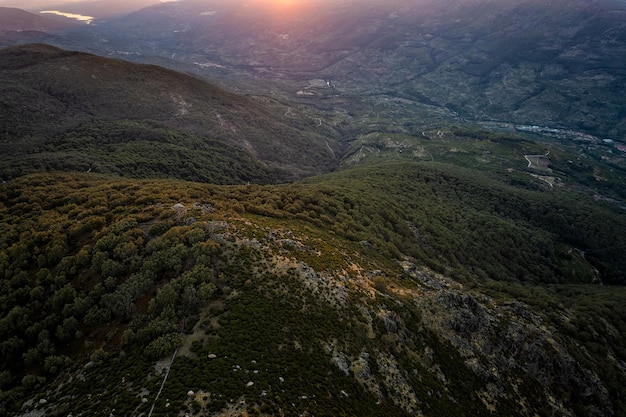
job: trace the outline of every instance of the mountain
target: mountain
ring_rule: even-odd
[[[2,177],[9,178],[33,171],[64,170],[106,172],[132,176],[164,176],[216,183],[267,182],[284,180],[330,171],[337,163],[335,153],[341,148],[336,131],[331,126],[321,124],[313,112],[282,103],[272,98],[235,95],[210,85],[196,78],[154,66],[141,65],[62,50],[43,45],[27,45],[0,50],[1,116]]]
[[[0,415],[31,416],[234,416],[626,416],[626,149],[623,125],[623,2],[453,0],[440,1],[176,1],[53,35],[30,32],[27,38],[143,62],[133,63],[37,43],[0,49],[0,353]],[[20,42],[14,33],[0,42]]]
[[[63,43],[68,33],[75,29],[79,29],[82,24],[70,19],[52,14],[36,14],[18,8],[0,7],[0,47],[40,42],[47,43]]]
[[[0,185],[1,308],[0,335],[2,354],[0,408],[8,415],[170,414],[172,410],[191,415],[320,415],[615,416],[624,414],[625,287],[597,285],[608,276],[592,265],[612,265],[623,274],[624,239],[613,231],[626,228],[623,212],[565,190],[550,192],[504,185],[480,173],[443,164],[388,161],[349,169],[296,184],[273,186],[221,186],[166,180],[135,180],[92,174],[33,174]],[[604,249],[615,251],[598,263]]]
[[[57,31],[74,26],[71,22],[63,22],[32,13],[16,8],[0,7],[0,31]]]
[[[625,68],[623,64],[625,4],[615,0],[534,1],[508,2],[484,0],[434,2],[427,0],[362,1],[355,7],[351,1],[299,1],[288,5],[265,1],[204,1],[184,0],[156,4],[127,15],[94,22],[53,38],[47,35],[25,39],[3,36],[0,40],[5,45],[28,42],[46,42],[65,48],[160,65],[218,80],[233,91],[260,92],[304,100],[323,109],[344,108],[358,120],[369,119],[370,110],[374,113],[411,112],[411,118],[431,126],[443,120],[509,123],[575,130],[604,139],[623,141],[626,133],[622,102]],[[345,108],[345,97],[350,97],[350,107]]]
[[[624,241],[624,180],[611,144],[583,141],[573,132],[484,131],[472,124],[426,131],[421,136],[379,132],[360,133],[322,174],[283,185],[215,185],[207,182],[279,181],[262,161],[219,130],[226,119],[237,133],[248,129],[251,146],[277,141],[276,166],[286,167],[292,158],[315,158],[292,150],[281,136],[258,136],[264,132],[292,128],[293,115],[313,116],[315,110],[265,97],[238,96],[177,72],[38,45],[2,49],[4,148],[0,160],[12,177],[0,185],[0,348],[5,359],[0,367],[0,412],[11,415],[126,414],[167,415],[172,409],[192,415],[389,415],[620,416],[626,409],[623,400],[626,322]],[[318,120],[297,130],[315,145]],[[203,183],[176,180],[194,174]],[[320,137],[330,141],[335,129]]]
[[[317,80],[333,80],[334,94],[357,95],[366,101],[366,106],[385,110],[382,101],[407,100],[433,120],[441,117],[482,121],[495,121],[573,129],[604,138],[622,141],[626,133],[623,110],[624,50],[626,8],[623,2],[608,0],[590,2],[581,0],[540,2],[529,0],[518,2],[487,1],[362,1],[355,5],[348,1],[300,1],[289,7],[272,6],[273,2],[186,0],[155,5],[127,16],[82,30],[89,39],[81,45],[108,54],[124,54],[132,59],[157,60],[160,64],[179,65],[210,76],[230,76],[285,82],[288,94],[307,90],[309,98],[328,96]],[[72,49],[80,46],[71,41]]]

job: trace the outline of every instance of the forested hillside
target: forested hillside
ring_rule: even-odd
[[[549,193],[505,185],[469,171],[435,163],[388,162],[353,169],[291,185],[227,187],[167,180],[126,180],[89,174],[41,174],[15,179],[0,186],[2,298],[0,326],[3,356],[1,405],[12,414],[23,408],[46,410],[47,415],[114,413],[133,415],[147,412],[154,403],[156,415],[167,415],[169,409],[205,415],[229,409],[261,415],[313,413],[319,415],[400,415],[452,413],[459,415],[619,415],[622,411],[625,316],[623,287],[599,285],[623,282],[623,238],[613,232],[626,226],[619,210],[566,191]],[[155,398],[172,355],[176,355],[161,397]]]
[[[140,65],[76,52],[63,51],[46,45],[28,45],[2,49],[0,55],[0,151],[3,155],[0,165],[0,177],[6,179],[33,172],[58,171],[100,172],[135,177],[163,177],[215,183],[278,182],[329,171],[338,163],[333,148],[339,153],[338,133],[328,126],[319,126],[314,113],[287,105],[268,97],[248,97],[229,93],[196,78],[155,66]]]

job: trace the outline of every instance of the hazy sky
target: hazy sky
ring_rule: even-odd
[[[97,17],[101,17],[112,14],[116,11],[123,14],[144,8],[154,4],[170,1],[178,1],[176,0],[0,0],[0,7],[14,7],[29,11],[54,10],[60,10],[66,12],[87,13]],[[269,6],[277,9],[286,10],[296,8],[304,3],[315,4],[325,3],[334,0],[231,0],[234,2],[248,5],[261,4],[266,8]],[[352,1],[358,4],[365,0],[335,0],[341,2]],[[429,1],[431,0],[405,0],[409,2]],[[391,0],[378,0],[381,2],[386,3]]]
[[[93,2],[108,3],[122,3],[122,1],[118,0],[45,0],[0,0],[0,7],[13,7],[32,10],[49,8],[60,5],[70,3],[75,3],[82,2],[87,3],[91,1]],[[280,5],[287,5],[300,1],[298,0],[269,0],[273,3]],[[136,3],[140,5],[145,5],[146,0],[125,0],[123,3],[129,5],[133,3]],[[157,3],[167,1],[176,1],[174,0],[154,0],[150,3]]]

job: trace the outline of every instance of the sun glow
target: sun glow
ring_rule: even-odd
[[[292,7],[303,3],[303,1],[301,0],[258,0],[255,2],[260,3],[261,3],[275,7]]]
[[[300,11],[304,7],[307,2],[306,0],[249,0],[247,3],[248,5],[258,9],[260,11],[270,12],[280,14],[291,13]]]
[[[278,7],[288,7],[296,5],[298,2],[298,0],[273,0],[272,3],[273,3]]]

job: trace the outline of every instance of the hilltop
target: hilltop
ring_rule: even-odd
[[[626,246],[611,230],[625,228],[623,215],[589,201],[572,199],[565,193],[525,192],[496,184],[472,173],[435,164],[386,163],[366,169],[355,168],[300,184],[273,186],[221,186],[166,180],[132,180],[89,174],[36,174],[0,185],[3,296],[0,300],[3,362],[0,405],[5,413],[41,412],[46,415],[139,414],[167,415],[172,409],[192,415],[427,415],[432,414],[525,416],[544,415],[609,416],[623,414],[624,360],[624,287],[596,285],[609,276],[593,268],[604,247],[613,246],[617,256]],[[562,215],[564,223],[573,222],[576,230],[560,230],[546,211]],[[576,239],[594,245],[590,237],[600,239],[596,247],[571,246]],[[602,260],[605,267],[620,260],[612,256]]]

